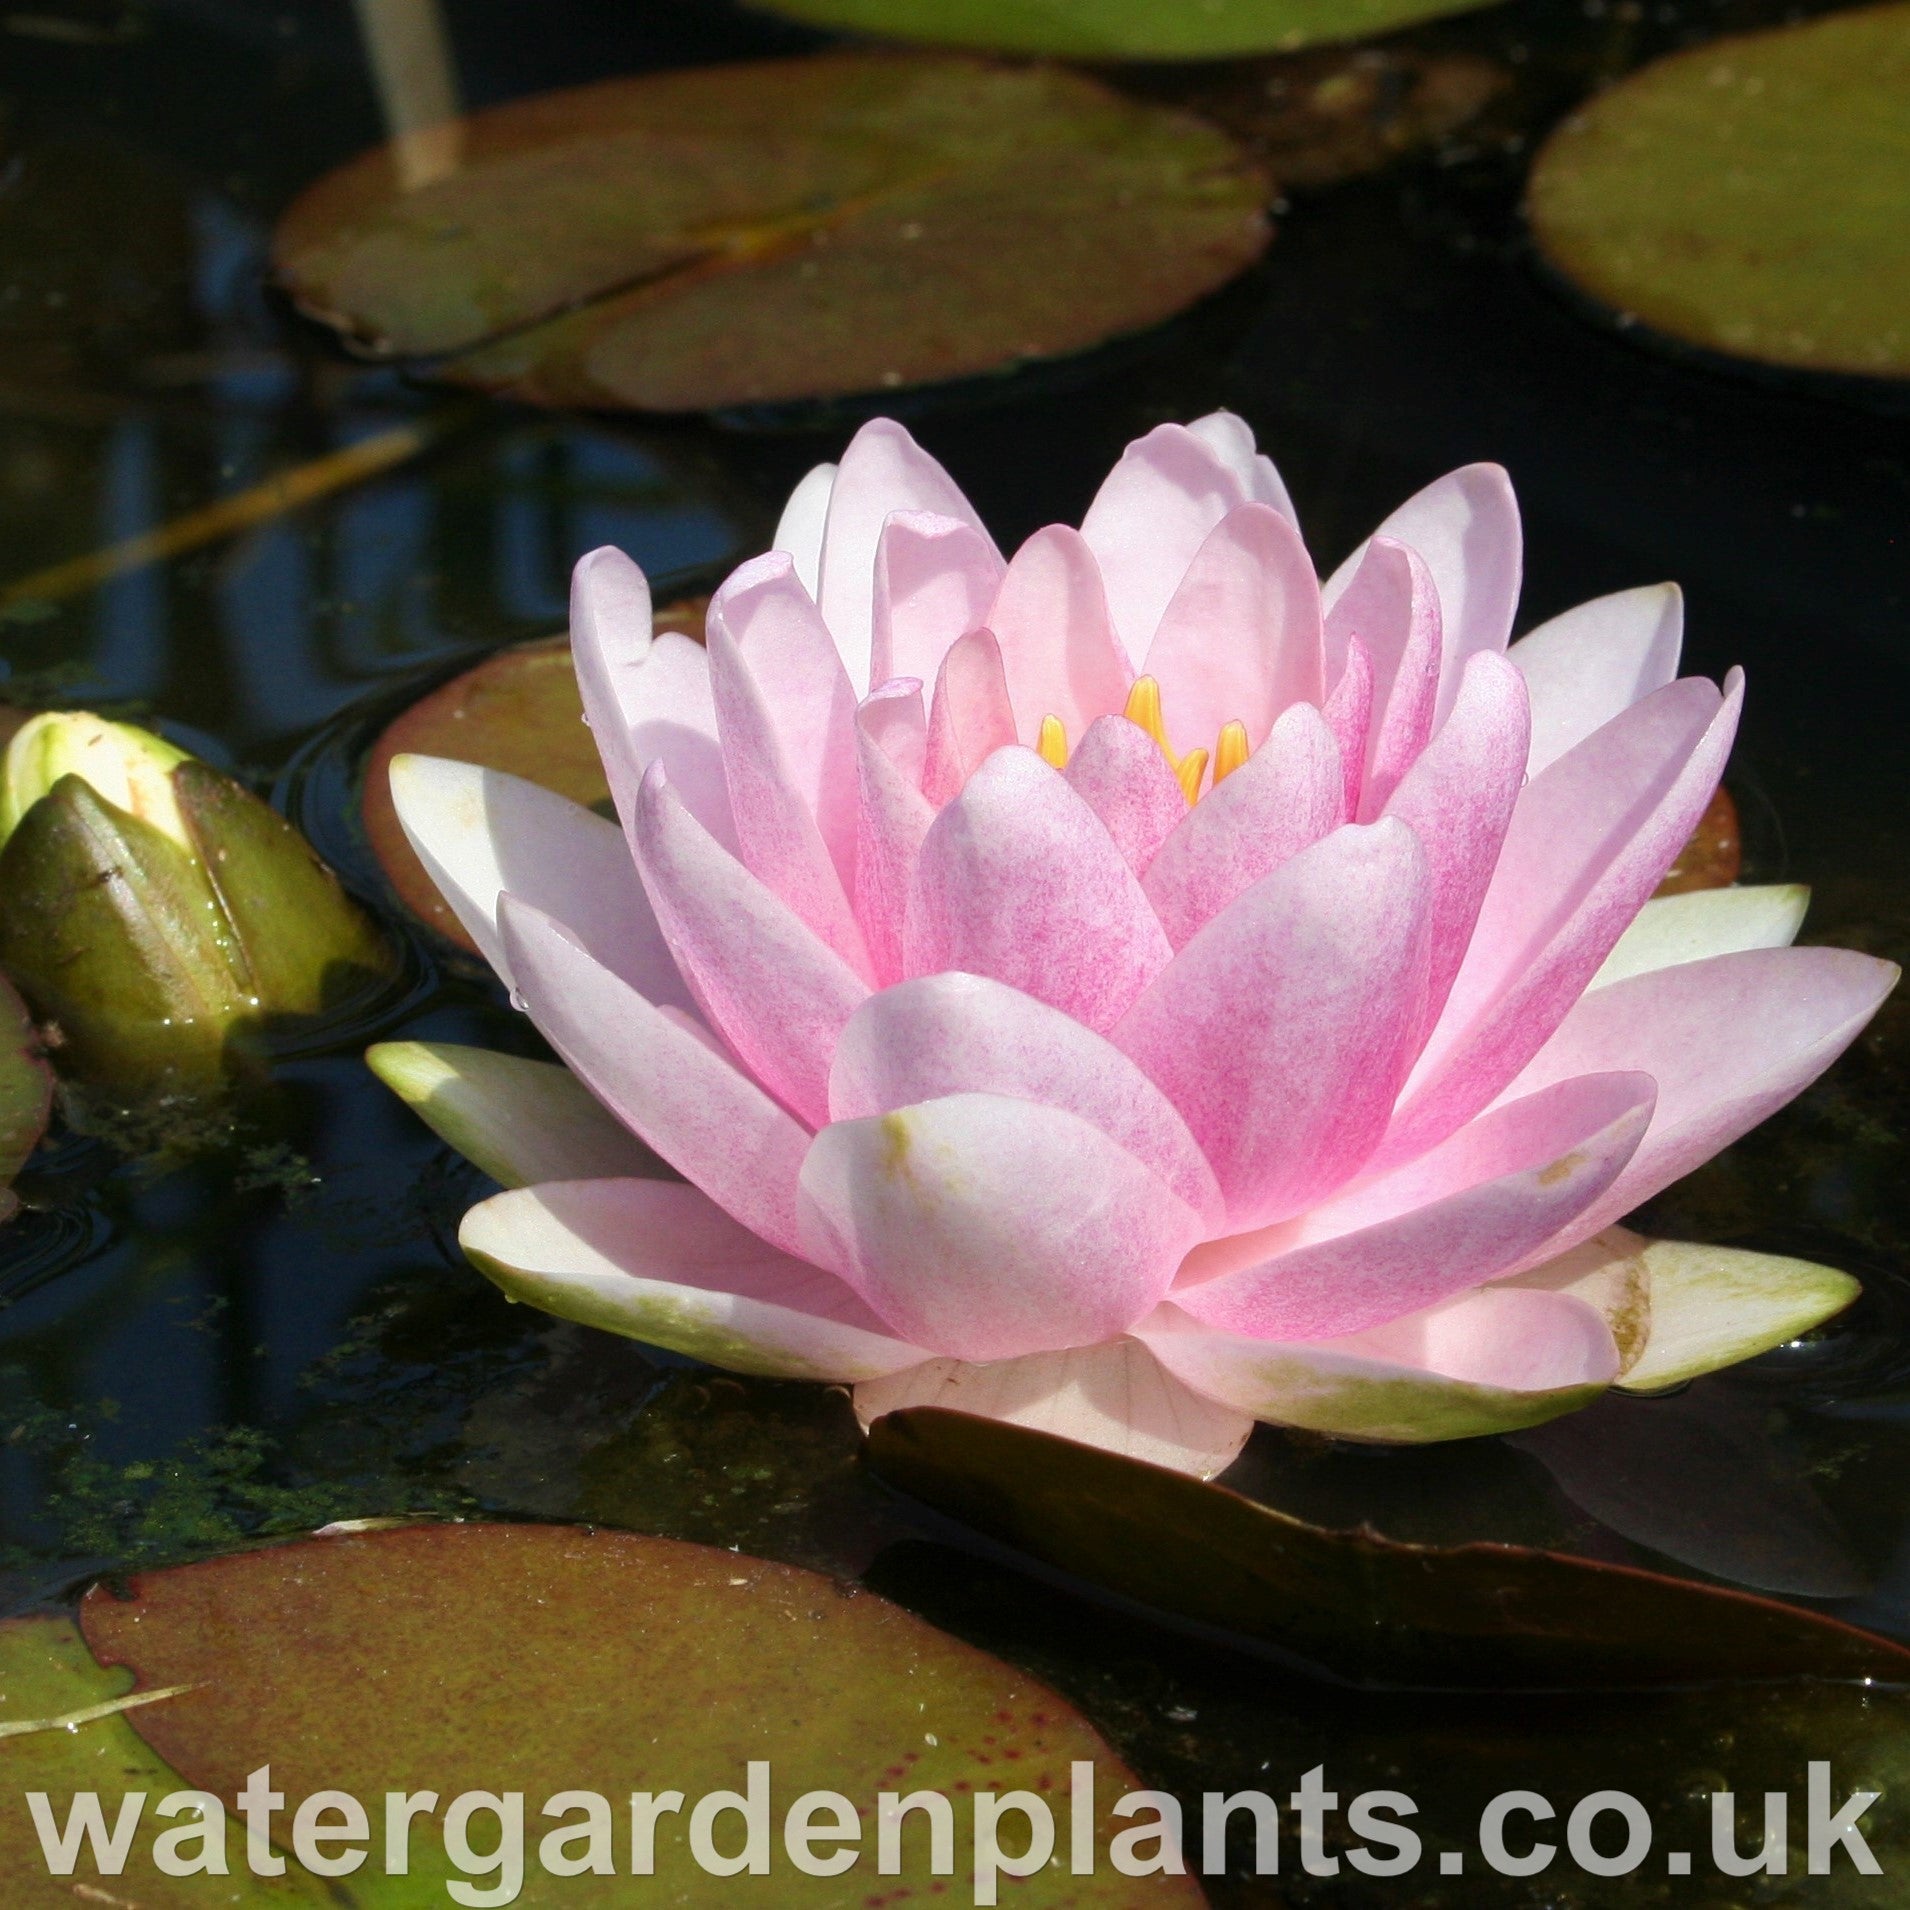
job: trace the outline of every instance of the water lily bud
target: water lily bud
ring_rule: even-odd
[[[15,736],[0,770],[0,959],[45,1028],[57,1067],[72,1078],[125,1097],[204,1091],[256,1070],[271,1038],[359,1001],[391,976],[397,961],[393,947],[292,826],[236,782],[145,731],[78,712],[31,721]]]

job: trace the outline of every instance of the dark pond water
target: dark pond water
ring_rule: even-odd
[[[1460,1832],[1484,1797],[1518,1782],[1565,1797],[1620,1782],[1673,1813],[1727,1770],[1744,1793],[1798,1781],[1805,1756],[1837,1756],[1840,1780],[1910,1796],[1910,1747],[1897,1700],[1838,1691],[1510,1702],[1355,1698],[1100,1610],[927,1533],[856,1468],[847,1404],[835,1393],[712,1376],[508,1307],[456,1257],[455,1219],[481,1188],[358,1065],[363,1026],[282,1069],[282,1101],[257,1132],[167,1170],[81,1137],[55,1141],[21,1184],[30,1211],[0,1239],[0,1565],[14,1610],[102,1568],[187,1557],[335,1517],[428,1510],[605,1520],[848,1572],[1067,1689],[1156,1783],[1279,1787],[1322,1759],[1346,1792],[1412,1769],[1430,1842]],[[1527,514],[1527,624],[1594,593],[1675,576],[1689,593],[1691,669],[1748,668],[1750,708],[1730,779],[1745,819],[1749,878],[1814,884],[1809,936],[1904,959],[1909,946],[1910,436],[1901,417],[1659,356],[1571,309],[1533,268],[1516,209],[1529,139],[1601,75],[1772,10],[1525,0],[1416,37],[1490,53],[1519,77],[1488,138],[1294,202],[1262,268],[1178,325],[1072,366],[909,402],[904,411],[1005,541],[1079,512],[1120,445],[1158,421],[1230,405],[1282,463],[1318,556],[1331,564],[1397,500],[1448,466],[1489,457],[1511,467]],[[84,553],[445,401],[341,357],[262,289],[270,222],[300,186],[382,134],[350,10],[335,0],[50,0],[0,17],[0,580]],[[842,442],[855,409],[666,423],[556,418],[496,406],[464,419],[416,463],[229,542],[0,621],[1,697],[139,714],[275,792],[365,894],[382,894],[353,822],[353,770],[379,720],[459,659],[561,625],[570,561],[604,541],[631,550],[669,596],[762,544],[787,485]],[[1303,1515],[1416,1538],[1516,1538],[1779,1590],[1910,1638],[1910,1009],[1893,1005],[1825,1085],[1653,1206],[1648,1230],[1810,1255],[1862,1274],[1867,1297],[1823,1335],[1668,1400],[1612,1402],[1598,1436],[1634,1459],[1588,1512],[1565,1494],[1572,1453],[1536,1441],[1385,1454],[1260,1433],[1236,1480]],[[469,104],[621,71],[811,45],[808,36],[711,4],[541,0],[455,0],[447,10]],[[1216,1882],[1220,1903],[1890,1903],[1889,1879],[1680,1881],[1652,1867],[1609,1884],[1473,1879],[1395,1885],[1351,1875]],[[489,979],[418,944],[412,989],[376,1031],[535,1046]]]

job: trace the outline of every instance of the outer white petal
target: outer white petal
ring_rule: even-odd
[[[1746,950],[1785,947],[1793,943],[1804,919],[1811,893],[1807,886],[1792,884],[1708,889],[1648,900],[1588,986],[1595,989],[1650,971]]]
[[[497,1195],[467,1212],[458,1237],[467,1256],[510,1297],[557,1315],[738,1371],[776,1377],[855,1382],[920,1363],[924,1351],[892,1338],[838,1279],[807,1263],[780,1253],[730,1219],[692,1186],[640,1179],[546,1183]]]
[[[795,561],[796,574],[813,600],[817,595],[825,524],[838,467],[833,463],[821,463],[811,469],[797,485],[784,506],[770,548],[788,553]]]
[[[401,753],[390,764],[390,791],[407,838],[449,905],[502,980],[512,983],[497,923],[498,898],[505,890],[563,924],[596,959],[654,1003],[688,1007],[692,998],[666,947],[622,831],[614,823],[534,783],[500,771],[440,758]]]
[[[367,1065],[441,1138],[507,1189],[545,1181],[672,1176],[668,1166],[619,1122],[565,1066],[457,1044],[399,1041],[376,1044],[366,1052]]]
[[[1632,1237],[1645,1264],[1650,1283],[1651,1332],[1643,1354],[1622,1381],[1625,1390],[1655,1391],[1752,1357],[1800,1336],[1843,1310],[1860,1295],[1860,1283],[1845,1273],[1806,1261],[1722,1247]],[[1624,1237],[1623,1229],[1613,1229],[1608,1237]]]
[[[856,1411],[865,1428],[886,1413],[909,1407],[939,1407],[995,1418],[1208,1479],[1234,1460],[1253,1428],[1252,1417],[1194,1392],[1172,1376],[1135,1339],[1122,1338],[1099,1345],[981,1364],[939,1358],[882,1379],[862,1382],[855,1390]]]

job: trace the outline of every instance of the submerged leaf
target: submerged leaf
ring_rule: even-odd
[[[1349,1682],[1377,1686],[1557,1689],[1644,1688],[1722,1680],[1812,1677],[1910,1682],[1910,1649],[1816,1615],[1751,1596],[1576,1557],[1492,1542],[1438,1548],[1391,1541],[1368,1530],[1327,1531],[1223,1488],[1072,1442],[964,1414],[923,1408],[889,1415],[870,1430],[868,1459],[887,1482],[1037,1561],[1163,1614],[1211,1628]]]
[[[975,1790],[1025,1788],[1067,1799],[1071,1760],[1096,1760],[1105,1807],[1130,1778],[1101,1738],[1055,1693],[875,1596],[797,1568],[674,1541],[565,1527],[430,1525],[329,1537],[138,1576],[124,1599],[96,1590],[82,1608],[82,1629],[103,1663],[132,1665],[143,1684],[204,1681],[201,1688],[130,1716],[148,1742],[204,1788],[230,1794],[262,1763],[289,1798],[333,1787],[370,1801],[390,1790],[435,1790],[444,1807],[465,1791],[523,1792],[530,1817],[558,1790],[593,1790],[618,1802],[618,1852],[626,1860],[629,1792],[743,1790],[747,1760],[770,1763],[773,1826],[799,1794],[826,1787],[862,1803],[884,1788],[940,1790],[958,1803]],[[1016,1903],[1123,1907],[1201,1901],[1194,1883],[1120,1877],[1103,1862],[1092,1883],[1052,1866],[1016,1887]],[[675,1904],[733,1906],[739,1887],[698,1867],[686,1850],[686,1810],[657,1820],[657,1894]],[[410,1879],[385,1880],[368,1865],[352,1886],[368,1906],[424,1900],[422,1880],[450,1874],[440,1838],[442,1808],[413,1822]],[[856,1889],[775,1863],[777,1906],[864,1901],[875,1854],[863,1849]],[[632,1887],[617,1875],[584,1875],[555,1892],[563,1903],[625,1904]],[[908,1835],[901,1877],[879,1887],[929,1889],[927,1837]]]
[[[541,403],[676,411],[871,391],[959,378],[1077,351],[1168,318],[1244,269],[1266,245],[1268,181],[1226,134],[1185,114],[1124,99],[1085,75],[925,56],[850,52],[621,78],[495,107],[463,122],[462,161],[455,173],[410,190],[391,148],[368,153],[317,183],[287,212],[277,235],[277,272],[300,305],[368,352],[437,359],[440,376]]]
[[[1910,248],[1904,241],[1910,181],[1910,5],[1899,1],[1705,43],[1658,61],[1595,97],[1559,127],[1537,157],[1528,194],[1532,226],[1544,255],[1574,285],[1623,317],[1690,345],[1768,364],[1880,378],[1910,376]]]

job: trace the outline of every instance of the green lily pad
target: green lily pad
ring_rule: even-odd
[[[1135,1781],[1078,1713],[1036,1682],[857,1587],[729,1551],[606,1531],[527,1525],[430,1525],[331,1536],[136,1577],[124,1599],[98,1589],[82,1606],[82,1631],[103,1664],[132,1666],[142,1685],[196,1688],[129,1716],[151,1747],[204,1788],[230,1795],[264,1762],[288,1799],[341,1788],[377,1811],[388,1789],[439,1794],[412,1827],[410,1876],[387,1880],[370,1863],[351,1880],[355,1900],[370,1906],[444,1901],[441,1881],[456,1876],[441,1838],[444,1810],[465,1791],[524,1794],[527,1851],[525,1904],[629,1904],[633,1889],[622,1875],[546,1879],[535,1858],[544,1800],[559,1791],[592,1790],[613,1801],[618,1867],[627,1873],[630,1792],[681,1790],[685,1808],[658,1821],[655,1853],[658,1901],[732,1907],[748,1892],[692,1860],[686,1822],[700,1795],[744,1786],[748,1761],[770,1763],[773,1882],[762,1893],[778,1906],[860,1904],[876,1891],[933,1890],[920,1825],[905,1837],[902,1875],[875,1881],[873,1848],[861,1850],[852,1879],[799,1875],[781,1845],[783,1812],[808,1790],[840,1791],[872,1819],[878,1791],[942,1790],[955,1802],[962,1856],[975,1791],[1023,1789],[1054,1798],[1061,1849],[1072,1760],[1094,1760],[1103,1812]],[[1018,1904],[1123,1907],[1201,1901],[1192,1880],[1127,1879],[1104,1862],[1092,1881],[1053,1866],[1012,1887]],[[743,1832],[732,1815],[717,1842],[734,1850]],[[495,1842],[495,1821],[479,1818],[473,1843]]]
[[[1715,40],[1654,63],[1589,101],[1555,131],[1535,161],[1528,197],[1532,228],[1545,257],[1576,287],[1604,306],[1683,343],[1766,364],[1882,379],[1910,376],[1910,248],[1904,241],[1910,174],[1910,3],[1841,12],[1772,30]]]
[[[867,1459],[887,1482],[1050,1569],[1065,1571],[1153,1611],[1224,1632],[1357,1685],[1485,1689],[1635,1689],[1735,1680],[1811,1677],[1910,1683],[1910,1649],[1818,1615],[1742,1593],[1581,1558],[1493,1542],[1440,1547],[1395,1542],[1369,1530],[1327,1531],[1213,1484],[1005,1423],[934,1408],[889,1414],[870,1430]]]
[[[192,1824],[192,1815],[156,1820],[153,1808],[170,1795],[194,1788],[134,1734],[131,1710],[84,1716],[125,1697],[133,1680],[95,1662],[69,1618],[52,1616],[0,1621],[0,1766],[5,1834],[0,1836],[0,1898],[13,1910],[73,1910],[80,1904],[140,1906],[142,1910],[183,1910],[213,1901],[228,1905],[322,1905],[334,1901],[322,1884],[292,1863],[280,1879],[253,1878],[245,1865],[243,1827],[229,1818],[224,1850],[226,1872],[211,1894],[205,1876],[172,1877],[152,1862],[154,1832]],[[109,1832],[114,1830],[122,1796],[147,1793],[123,1869],[103,1890],[91,1848],[83,1846],[69,1878],[50,1874],[31,1815],[28,1793],[45,1793],[56,1837],[66,1829],[74,1792],[98,1792]],[[47,1727],[21,1733],[11,1728],[30,1721]],[[197,1839],[187,1838],[186,1856],[197,1855]]]
[[[1226,134],[1187,114],[1123,98],[1086,75],[941,57],[847,52],[628,77],[502,105],[464,120],[461,165],[443,178],[408,190],[389,147],[364,155],[317,183],[285,214],[275,242],[278,275],[299,305],[367,353],[436,360],[437,375],[543,404],[674,411],[885,390],[970,376],[1074,352],[1166,319],[1236,275],[1266,246],[1269,181]]]
[[[478,764],[532,780],[580,804],[609,813],[610,797],[597,748],[586,725],[566,637],[552,637],[502,650],[444,684],[399,715],[379,736],[367,760],[361,792],[362,817],[369,846],[398,896],[411,913],[470,954],[478,949],[446,904],[403,834],[389,790],[389,765],[397,754],[416,753]],[[675,630],[701,639],[705,598],[667,605],[654,616],[656,630]]]
[[[1471,10],[1483,0],[1173,0],[755,0],[769,9],[818,26],[916,41],[1007,52],[1111,60],[1197,60],[1292,49],[1319,42],[1366,38],[1419,21]]]
[[[52,1076],[38,1052],[38,1036],[25,1005],[5,978],[0,976],[0,1222],[12,1217],[19,1204],[10,1184],[37,1145],[51,1114]]]

